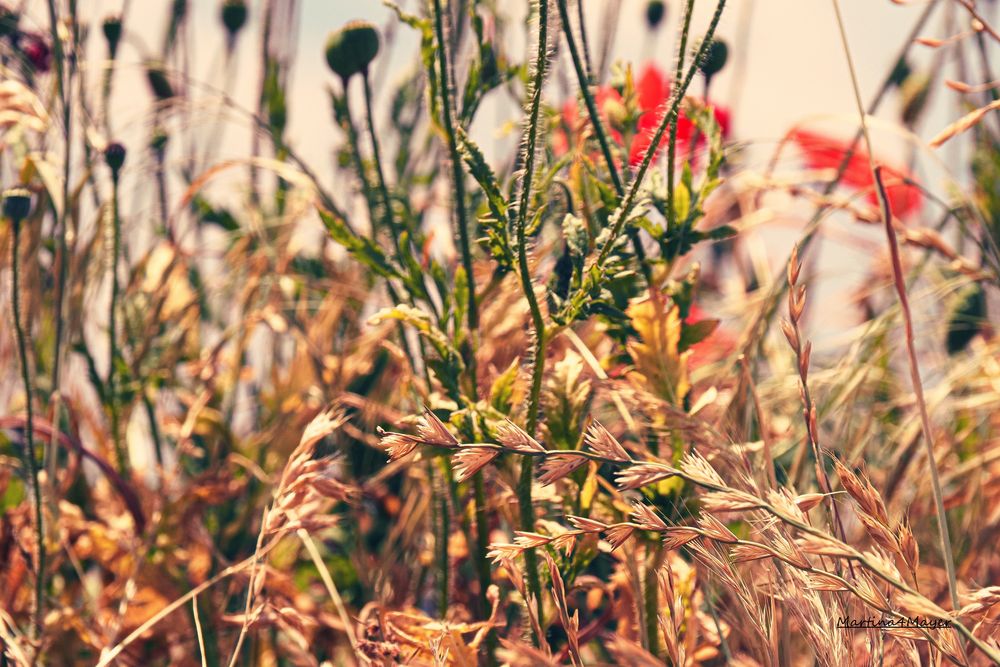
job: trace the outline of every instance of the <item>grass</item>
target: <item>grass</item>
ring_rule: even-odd
[[[527,0],[516,7],[436,0],[390,8],[387,23],[338,26],[315,62],[330,66],[330,123],[314,133],[337,147],[331,165],[309,164],[288,138],[298,2],[220,3],[218,25],[198,26],[188,2],[168,3],[155,57],[138,38],[135,2],[113,17],[90,16],[74,2],[51,0],[43,11],[0,4],[0,183],[5,191],[0,303],[14,323],[0,337],[0,665],[309,665],[1000,664],[1000,561],[995,554],[1000,458],[1000,357],[991,317],[1000,284],[1000,146],[992,59],[999,49],[990,9],[965,0],[936,0],[921,11],[869,106],[861,99],[849,25],[836,18],[858,109],[850,141],[793,126],[765,161],[766,144],[734,135],[715,75],[724,35],[736,34],[726,0],[672,3],[663,23],[635,25],[649,53],[674,53],[669,65],[621,61],[605,67],[615,36],[591,20],[608,10],[589,0]],[[831,303],[830,246],[845,239],[866,249],[865,280],[849,305]],[[905,166],[884,157],[869,118],[897,96],[913,156]],[[193,28],[217,31],[218,97],[194,77]],[[490,113],[508,114],[520,140],[508,154],[482,148]],[[400,71],[386,71],[397,34],[410,32],[420,44]],[[931,155],[955,147],[947,183],[930,175]],[[121,76],[135,67],[148,79],[149,92],[121,89]],[[782,218],[791,256],[763,245]],[[243,110],[229,97],[249,85],[255,109]],[[972,21],[982,29],[952,38],[950,26]],[[237,156],[221,151],[249,128]],[[733,57],[754,58],[745,44],[729,44]],[[929,67],[916,48],[937,49]],[[191,122],[207,111],[210,133]]]

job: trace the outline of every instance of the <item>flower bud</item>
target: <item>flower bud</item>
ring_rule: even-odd
[[[17,224],[29,215],[31,204],[31,195],[30,191],[22,187],[17,187],[5,191],[3,195],[3,209],[4,215]]]
[[[122,34],[122,24],[120,15],[109,15],[104,20],[102,26],[102,30],[106,40],[109,54],[111,59],[116,58],[117,50]]]
[[[111,170],[113,178],[117,179],[120,171],[125,161],[126,155],[126,148],[121,144],[116,142],[112,142],[105,148],[104,153],[105,162]]]
[[[332,33],[327,40],[325,52],[327,62],[331,70],[345,81],[355,74],[362,72],[366,72],[369,65],[378,53],[380,44],[379,35],[374,25],[368,21],[350,21],[339,30]]]
[[[647,3],[645,13],[647,24],[650,30],[656,30],[664,19],[666,12],[666,7],[663,0],[650,0]]]
[[[244,26],[248,17],[248,9],[245,0],[224,0],[221,10],[221,20],[231,38],[234,38],[237,34]]]
[[[723,69],[728,59],[728,45],[722,40],[715,39],[711,42],[706,51],[705,56],[699,67],[706,78],[710,78]]]
[[[150,148],[157,153],[162,153],[165,149],[169,139],[169,136],[166,131],[162,126],[156,126],[152,134],[150,141]]]
[[[174,97],[175,93],[162,63],[158,61],[149,61],[146,65],[147,80],[154,95],[160,101],[165,101]]]

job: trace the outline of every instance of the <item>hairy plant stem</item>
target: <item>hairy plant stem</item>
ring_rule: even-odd
[[[872,144],[857,77],[838,0],[832,0],[844,53],[850,73],[861,129],[867,149],[869,166],[876,184],[877,195],[881,209],[891,257],[894,279],[902,310],[911,379],[919,409],[938,524],[940,545],[948,580],[949,590],[953,611],[957,612],[960,608],[954,562],[942,491],[934,451],[932,433],[921,381],[915,347],[913,326],[896,236],[892,223],[892,214],[881,176],[881,168],[875,165]]]
[[[667,160],[667,213],[668,227],[673,227],[676,222],[674,203],[676,146],[678,129],[676,122],[671,125],[667,149],[668,153]],[[685,8],[682,26],[677,50],[674,83],[680,80],[684,68],[687,45],[695,0],[687,0]]]
[[[400,245],[399,231],[395,223],[391,205],[391,200],[384,174],[376,131],[374,123],[374,116],[372,108],[372,94],[368,69],[364,68],[361,73],[363,83],[366,121],[372,148],[372,155],[375,167],[379,195],[381,199],[383,224],[390,233],[398,256],[403,253]]]
[[[12,219],[11,267],[12,271],[11,295],[16,341],[20,363],[21,377],[25,394],[25,438],[23,450],[23,456],[26,469],[31,479],[31,485],[33,493],[37,547],[35,602],[34,618],[31,635],[35,639],[41,632],[44,609],[45,569],[46,558],[39,467],[35,453],[33,422],[33,389],[27,351],[27,339],[22,319],[20,285],[20,219]]]
[[[544,320],[534,290],[527,257],[526,229],[536,157],[536,144],[538,132],[538,120],[547,64],[548,34],[548,0],[541,0],[539,4],[537,52],[529,96],[529,107],[524,148],[524,165],[516,224],[516,234],[519,276],[530,311],[534,338],[533,363],[526,421],[526,431],[534,437],[538,422],[540,393],[544,371],[547,336]],[[522,466],[517,486],[521,531],[534,532],[535,517],[532,502],[533,461],[530,457],[522,460]],[[539,625],[543,627],[543,606],[537,556],[532,548],[524,551],[529,594],[534,597]],[[540,646],[545,639],[536,635],[532,638],[536,646]]]
[[[471,341],[471,347],[467,355],[466,364],[469,371],[470,387],[475,395],[477,387],[477,372],[475,356],[478,340],[479,319],[466,207],[466,199],[462,164],[457,142],[451,96],[451,79],[445,25],[445,14],[441,0],[434,0],[434,14],[437,45],[440,83],[439,87],[442,106],[442,119],[447,141],[454,191],[454,201],[462,263],[468,285],[467,319]]]
[[[119,355],[117,333],[117,315],[119,288],[117,272],[120,254],[121,238],[119,212],[119,176],[116,170],[111,178],[113,183],[111,216],[109,221],[110,227],[109,277],[111,282],[111,292],[109,310],[109,365],[107,382],[109,407],[111,419],[111,434],[118,465],[118,471],[123,477],[127,477],[129,468],[127,456],[120,436],[120,409],[116,376],[117,359]]]

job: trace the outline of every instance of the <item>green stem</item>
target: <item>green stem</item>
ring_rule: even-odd
[[[441,619],[446,618],[449,598],[449,570],[448,543],[450,531],[450,522],[448,502],[448,489],[449,483],[447,477],[448,461],[444,461],[439,472],[440,479],[438,496],[439,500],[438,515],[439,522],[438,527],[438,534],[436,538],[437,553],[439,565],[439,608]]]
[[[372,146],[372,155],[376,170],[377,184],[382,206],[383,223],[392,236],[397,255],[401,255],[402,251],[400,246],[399,231],[395,223],[391,205],[390,195],[386,184],[374,122],[374,117],[372,109],[372,92],[367,68],[361,71],[362,76],[367,126]]]
[[[671,125],[668,148],[667,182],[668,202],[667,213],[668,227],[672,227],[675,223],[674,200],[676,147],[677,137],[677,122]],[[676,65],[674,82],[679,81],[683,71],[692,15],[693,14],[694,0],[687,0],[676,58]]]
[[[516,230],[517,238],[518,266],[522,287],[530,309],[534,338],[534,359],[526,427],[528,433],[533,435],[537,429],[540,392],[544,370],[547,337],[544,320],[535,295],[527,258],[526,226],[535,164],[539,113],[547,60],[548,0],[541,0],[539,6],[537,55],[530,96],[523,178]],[[517,487],[521,526],[523,531],[534,531],[535,516],[532,501],[533,459],[524,457]],[[532,548],[525,551],[525,557],[529,592],[535,599],[539,624],[543,624],[543,608],[537,555]],[[534,636],[535,646],[540,646],[544,638]]]
[[[490,614],[490,604],[487,597],[487,592],[491,582],[490,566],[486,556],[488,551],[489,533],[489,522],[486,510],[486,496],[482,472],[478,472],[473,478],[474,490],[476,525],[476,549],[474,554],[480,590],[480,603],[482,607],[482,619],[488,619]],[[496,635],[493,631],[487,635],[486,644],[486,652],[487,662],[490,666],[495,664]]]
[[[16,338],[26,405],[25,439],[23,454],[26,466],[31,478],[31,485],[33,489],[37,547],[36,602],[32,636],[36,637],[40,634],[44,610],[45,548],[39,468],[36,458],[33,429],[33,392],[28,361],[26,337],[22,321],[19,274],[21,269],[19,259],[20,234],[21,220],[12,220],[13,233],[11,251],[12,283],[11,297]]]
[[[647,646],[647,650],[650,654],[659,657],[660,648],[659,641],[659,583],[657,572],[663,561],[665,550],[658,543],[652,543],[651,547],[654,551],[653,556],[646,570],[644,584],[644,594]]]
[[[112,436],[115,453],[118,460],[119,472],[125,477],[128,473],[129,465],[120,435],[120,409],[116,384],[116,362],[119,355],[117,333],[117,313],[119,290],[117,271],[119,262],[121,241],[119,211],[119,178],[116,172],[113,176],[112,211],[110,221],[110,230],[111,242],[109,264],[109,275],[111,282],[111,293],[109,311],[109,364],[107,384]]]
[[[434,0],[435,27],[438,47],[438,59],[442,108],[442,118],[445,131],[452,170],[452,177],[455,193],[454,197],[462,262],[468,283],[467,321],[472,344],[467,361],[474,394],[477,376],[475,352],[478,337],[479,321],[474,275],[465,204],[466,199],[463,174],[456,136],[451,97],[451,81],[445,33],[444,13],[441,0]]]

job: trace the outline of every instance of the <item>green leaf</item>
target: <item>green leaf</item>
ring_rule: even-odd
[[[333,240],[344,247],[355,259],[379,275],[388,278],[401,278],[399,272],[390,264],[388,259],[381,249],[370,239],[356,235],[349,229],[344,221],[330,212],[318,208],[318,212]]]
[[[712,335],[720,323],[718,319],[706,319],[692,324],[684,324],[682,328],[681,335],[678,345],[678,350],[683,351],[696,344],[703,341]]]
[[[504,372],[495,379],[490,390],[490,397],[489,401],[491,406],[504,414],[509,414],[512,407],[512,399],[515,382],[517,380],[520,363],[520,358],[515,358]]]

